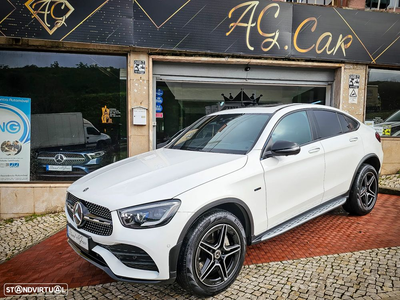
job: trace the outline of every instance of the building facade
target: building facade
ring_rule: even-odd
[[[338,6],[360,7],[360,1],[291,3],[270,1],[246,1],[172,0],[167,2],[159,0],[93,0],[89,1],[67,0],[61,1],[5,0],[0,2],[0,217],[5,218],[63,210],[66,189],[71,182],[105,165],[161,146],[177,132],[208,113],[243,106],[282,103],[312,103],[340,108],[373,127],[381,134],[385,157],[382,174],[396,173],[400,168],[400,15],[395,12],[398,4],[389,2],[385,11],[373,10],[374,4],[362,2],[367,9],[347,9]]]

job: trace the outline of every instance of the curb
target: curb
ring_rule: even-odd
[[[379,193],[400,196],[400,190],[389,188],[383,187],[379,187]]]

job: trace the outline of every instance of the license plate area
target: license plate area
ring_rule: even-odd
[[[54,171],[63,172],[67,171],[68,172],[72,171],[72,166],[64,166],[50,165],[46,165],[46,171]]]
[[[89,251],[91,247],[90,246],[91,238],[84,235],[80,233],[74,229],[67,225],[67,237],[77,245],[87,251]]]

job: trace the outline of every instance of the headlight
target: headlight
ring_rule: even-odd
[[[177,211],[180,205],[180,200],[169,200],[167,201],[161,201],[143,205],[136,206],[118,210],[118,214],[120,219],[123,226],[130,228],[141,229],[145,228],[161,226],[167,224],[173,217]]]
[[[98,152],[90,153],[86,154],[88,155],[90,159],[95,159],[100,157],[104,155],[106,153],[103,151],[96,151]]]

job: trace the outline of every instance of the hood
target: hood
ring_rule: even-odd
[[[103,133],[100,133],[101,139],[103,140],[107,139],[111,139],[112,138],[108,135]]]
[[[242,168],[246,163],[247,155],[241,155],[188,151],[162,148],[114,163],[81,178],[69,187],[68,191],[77,197],[87,201],[101,205],[113,210],[155,201],[171,199],[186,191]]]

